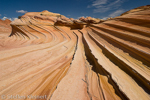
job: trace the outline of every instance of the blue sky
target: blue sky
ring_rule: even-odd
[[[146,5],[150,5],[150,0],[0,0],[0,19],[4,19],[8,18],[12,20],[13,20],[19,16],[24,15],[24,13],[29,12],[40,12],[44,10],[47,10],[51,12],[58,13],[59,13],[66,16],[67,17],[76,19],[82,16],[89,16],[97,18],[104,19],[108,17],[114,17],[119,15],[124,12],[137,7]]]

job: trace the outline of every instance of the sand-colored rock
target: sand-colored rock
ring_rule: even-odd
[[[3,20],[0,19],[0,51],[3,47],[4,49],[6,45],[5,44],[5,40],[8,39],[9,36],[12,30],[11,26],[10,25],[11,21],[9,19]],[[8,44],[8,43],[7,42],[7,44]]]
[[[11,26],[10,25],[11,21],[9,19],[1,20],[0,18],[0,33],[9,33],[10,35],[11,30]]]
[[[87,17],[86,18],[82,17],[78,19],[89,24],[97,24],[101,22],[101,20],[97,18]]]
[[[127,14],[131,13],[129,14],[131,14],[135,12],[143,11],[148,10],[150,9],[150,5],[146,5],[146,6],[137,7],[137,8],[130,10],[122,14],[121,15],[121,16]]]
[[[149,6],[143,6],[132,10],[117,17],[107,20],[103,20],[90,17],[84,18],[83,16],[79,19],[68,18],[60,14],[50,12],[46,10],[41,12],[29,12],[22,16],[21,18],[11,22],[12,31],[9,37],[8,36],[0,40],[0,96],[7,96],[3,99],[9,100],[11,95],[17,98],[14,100],[32,100],[30,99],[38,100],[42,97],[42,100],[129,100],[150,100],[150,23],[150,10]]]

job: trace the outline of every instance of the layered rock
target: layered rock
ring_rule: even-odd
[[[11,21],[9,19],[1,20],[0,18],[0,33],[9,33],[10,35],[11,31],[11,26],[10,25]]]
[[[4,41],[9,40],[8,37],[10,34],[12,30],[11,26],[10,25],[11,21],[9,19],[1,20],[0,18],[0,50],[5,50],[3,49],[7,47],[5,46],[9,43],[7,41],[7,43]]]
[[[37,12],[31,12],[27,13],[20,18],[11,23],[12,29],[10,36],[3,41],[5,45],[1,46],[0,57],[0,95],[5,95],[7,100],[8,99],[7,95],[13,95],[26,96],[21,98],[28,100],[35,96],[34,99],[39,100],[39,96],[45,100],[129,100],[150,100],[150,27],[150,11],[149,6],[144,6],[142,10],[135,11],[135,9],[115,18],[105,21],[89,17],[76,20],[72,18],[68,18],[60,14],[48,12],[49,11]],[[15,99],[19,100],[19,96]]]

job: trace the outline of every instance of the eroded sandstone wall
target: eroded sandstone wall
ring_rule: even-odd
[[[31,96],[42,96],[44,100],[115,100],[150,100],[150,10],[149,6],[144,6],[125,13],[118,17],[107,20],[106,21],[89,17],[76,20],[71,18],[67,18],[64,16],[59,14],[46,11],[40,12],[33,12],[27,13],[20,18],[11,23],[12,29],[10,36],[3,41],[4,45],[0,47],[0,95],[4,95],[7,100],[9,95],[18,95],[27,97],[21,99],[31,99]],[[38,97],[34,99],[40,100]]]

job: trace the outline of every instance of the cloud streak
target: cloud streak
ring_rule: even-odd
[[[94,7],[94,8],[93,12],[96,13],[102,13],[107,12],[107,11],[116,9],[120,7],[121,5],[125,0],[96,0],[92,2],[92,5],[90,5],[86,8],[89,8]]]
[[[92,6],[99,6],[107,3],[109,1],[107,0],[97,0],[93,2]]]
[[[8,20],[14,21],[15,19],[19,19],[17,18],[10,18],[5,16],[1,19],[3,20],[10,19]]]
[[[108,15],[108,17],[107,17],[101,18],[105,20],[108,18],[113,17],[114,17],[118,16],[125,12],[127,10],[122,9],[118,9],[120,10],[117,10]]]
[[[118,16],[126,11],[123,9],[119,9],[121,10],[117,10],[109,15],[110,17],[114,17]]]
[[[21,10],[16,10],[17,13],[27,13],[27,11]]]
[[[12,19],[4,16],[2,19],[2,20],[6,20],[7,19],[12,20]]]

